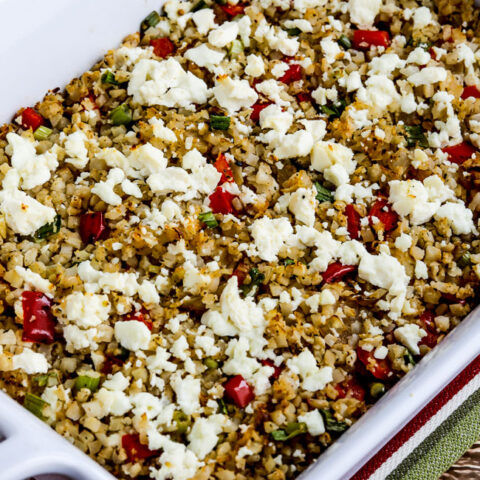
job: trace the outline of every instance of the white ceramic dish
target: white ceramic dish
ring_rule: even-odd
[[[0,123],[7,122],[18,108],[36,103],[48,89],[64,86],[70,79],[86,70],[108,49],[118,44],[123,36],[135,30],[147,13],[161,4],[161,0],[57,0],[0,0],[0,63],[3,67],[0,79]],[[429,401],[480,353],[480,309],[477,309],[407,376],[402,380],[328,450],[301,476],[302,480],[347,480]],[[0,434],[5,440],[0,443],[1,480],[23,480],[33,475],[52,473],[67,475],[74,480],[108,480],[114,478],[97,464],[0,391]]]

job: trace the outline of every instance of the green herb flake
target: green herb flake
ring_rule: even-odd
[[[327,409],[319,409],[322,415],[324,420],[326,431],[336,433],[341,433],[348,429],[348,425],[346,423],[337,421],[334,417],[331,411]]]
[[[45,416],[43,414],[44,409],[50,404],[41,398],[35,395],[30,393],[26,393],[24,401],[23,406],[33,414],[42,420],[45,420]]]
[[[457,264],[459,267],[460,268],[466,268],[471,262],[471,256],[470,252],[466,251],[460,258],[457,263]]]
[[[38,243],[39,242],[59,232],[61,227],[61,219],[60,215],[56,215],[52,223],[48,223],[41,227],[35,232],[34,237],[34,241]]]
[[[117,126],[122,125],[129,125],[132,121],[132,115],[131,111],[127,105],[123,104],[115,108],[111,111],[109,116],[111,120],[113,125]]]
[[[209,212],[204,212],[199,214],[198,216],[199,220],[203,223],[209,228],[215,228],[218,226],[218,222],[215,217],[212,211]]]
[[[193,13],[205,8],[208,8],[208,6],[204,0],[200,0],[192,7],[193,8],[189,11]]]
[[[407,348],[406,351],[403,356],[404,358],[405,363],[408,365],[408,364],[415,365],[416,363],[411,353]]]
[[[229,129],[231,121],[230,117],[221,115],[210,115],[210,121],[209,119],[210,127],[213,130],[221,130],[225,131]]]
[[[286,31],[289,36],[297,36],[301,34],[301,30],[299,28],[293,27],[295,28],[287,28]]]
[[[157,11],[152,11],[152,12],[148,14],[142,22],[141,25],[141,29],[142,31],[146,30],[151,27],[155,27],[158,23],[160,20],[160,16]]]
[[[286,260],[285,258],[283,262],[284,266],[287,266],[295,264],[295,260],[288,258]]]
[[[319,182],[315,182],[314,185],[317,191],[316,199],[321,203],[326,202],[328,202],[333,203],[334,199],[333,193],[325,187],[320,184]]]
[[[424,148],[428,148],[429,144],[424,133],[423,127],[420,125],[411,126],[405,125],[404,128],[405,130],[407,143],[408,147],[416,147],[417,145]]]
[[[347,102],[344,98],[326,105],[319,106],[322,112],[329,117],[329,121],[340,117],[347,106]]]
[[[338,43],[346,50],[352,48],[352,44],[350,40],[346,35],[342,34],[338,40]]]
[[[116,80],[115,74],[114,74],[109,70],[108,70],[104,72],[101,77],[101,82],[104,84],[118,85],[119,84]]]
[[[243,295],[246,296],[250,294],[254,296],[258,288],[263,282],[265,278],[264,274],[260,273],[257,268],[252,268],[249,272],[250,279],[251,279],[250,283],[242,285],[241,288]]]
[[[271,433],[272,438],[276,441],[285,441],[307,432],[307,425],[303,422],[289,422],[284,429],[280,429],[272,432]]]

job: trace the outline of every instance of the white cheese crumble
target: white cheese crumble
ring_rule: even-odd
[[[28,374],[41,373],[47,373],[50,366],[47,361],[45,357],[42,353],[38,353],[28,348],[24,348],[20,354],[14,355],[12,359],[13,365],[13,369],[15,370],[19,369],[24,371]]]
[[[131,320],[129,321],[117,321],[114,327],[115,337],[122,347],[135,352],[139,350],[148,349],[151,337],[151,333],[148,327],[142,322],[135,320]]]
[[[291,234],[293,234],[293,229],[288,218],[281,218],[271,219],[267,217],[263,217],[254,221],[250,228],[254,241],[256,252],[261,259],[269,262],[273,262],[277,260],[277,255]]]
[[[300,376],[302,380],[302,388],[308,391],[315,392],[323,389],[327,384],[333,380],[332,374],[333,370],[329,365],[321,368],[318,367],[317,362],[310,350],[306,349],[297,356],[287,360],[287,365],[290,370]]]
[[[88,151],[85,145],[87,138],[86,134],[83,131],[79,130],[67,136],[64,146],[65,146],[65,150],[68,156],[64,161],[71,164],[76,168],[81,169],[85,168],[89,160]]]
[[[395,338],[399,341],[406,347],[414,354],[417,355],[420,353],[418,345],[421,339],[427,335],[426,331],[421,328],[415,324],[408,324],[397,328],[394,332]]]
[[[219,414],[215,414],[205,418],[197,418],[194,423],[192,428],[188,436],[189,443],[188,448],[193,451],[200,460],[204,459],[214,448],[218,442],[218,435],[222,432],[225,425],[228,425],[229,419],[225,415]]]
[[[107,321],[109,317],[110,307],[110,303],[106,295],[99,295],[90,293],[74,292],[65,298],[65,313],[68,320],[73,322],[77,325],[85,328],[97,326],[101,323]]]
[[[379,12],[382,4],[382,0],[349,0],[348,5],[348,12],[350,15],[351,22],[360,27],[371,27],[375,20],[375,18]]]
[[[233,113],[243,108],[247,108],[253,105],[258,98],[258,96],[254,89],[251,88],[247,80],[234,80],[227,76],[218,78],[212,92],[220,107],[224,108],[229,113]]]
[[[302,415],[298,416],[298,421],[306,424],[309,434],[313,436],[317,436],[325,433],[325,427],[324,423],[323,418],[319,410],[313,410]]]
[[[54,284],[49,283],[51,282],[45,279],[38,274],[34,272],[27,268],[16,266],[15,269],[16,273],[21,277],[24,282],[25,286],[44,293],[51,296],[55,290]]]

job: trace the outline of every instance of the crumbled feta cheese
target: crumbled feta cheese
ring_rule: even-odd
[[[142,322],[135,320],[131,320],[129,321],[117,321],[114,326],[115,338],[122,346],[128,350],[134,351],[148,349],[151,337],[151,333],[148,327]]]
[[[222,48],[226,46],[235,40],[239,32],[238,23],[236,22],[224,22],[214,30],[209,33],[208,38],[209,43],[214,46]]]
[[[380,113],[388,109],[395,110],[400,101],[400,96],[396,89],[394,82],[385,75],[372,75],[365,83],[366,87],[361,87],[358,91],[358,100],[372,107],[376,108]]]
[[[27,268],[16,266],[15,269],[16,273],[21,277],[25,284],[25,289],[29,287],[34,289],[34,290],[42,292],[50,296],[54,293],[55,287],[46,279],[45,279],[38,274],[34,272]]]
[[[23,371],[28,374],[43,373],[47,373],[50,366],[47,361],[45,357],[42,353],[35,352],[29,348],[25,347],[21,353],[13,356],[12,360],[13,364],[13,369],[15,370],[19,369]]]
[[[261,56],[251,54],[247,56],[247,64],[245,68],[245,73],[250,76],[255,77],[259,77],[265,73],[265,67],[264,62]]]
[[[89,160],[88,151],[85,145],[87,138],[84,132],[79,130],[67,136],[65,143],[65,149],[68,156],[64,161],[71,164],[76,168],[81,169],[85,168]]]
[[[310,350],[304,349],[302,353],[297,356],[287,360],[287,365],[290,370],[298,375],[302,378],[302,388],[308,391],[315,392],[323,389],[327,384],[333,380],[332,373],[333,369],[329,366],[319,368],[316,360]]]
[[[402,233],[396,238],[395,243],[395,247],[399,249],[404,252],[405,252],[411,247],[412,243],[412,239],[410,235],[408,234]]]
[[[215,14],[213,10],[209,8],[205,8],[197,11],[192,14],[192,19],[197,27],[197,31],[202,35],[207,34],[209,30],[216,28],[217,26],[215,22]]]
[[[187,375],[183,380],[179,374],[174,374],[171,378],[171,385],[176,395],[178,405],[185,414],[190,415],[199,411],[200,409],[199,397],[201,392],[201,382],[199,378],[195,378],[191,375]]]
[[[334,63],[337,58],[342,51],[337,41],[336,41],[331,37],[326,37],[321,40],[320,45],[327,63],[330,64]]]
[[[428,85],[440,82],[444,82],[447,78],[447,71],[442,67],[437,67],[434,66],[430,67],[426,67],[418,72],[413,74],[408,77],[408,82],[415,86]]]
[[[219,105],[230,113],[233,113],[243,108],[247,108],[254,104],[258,98],[258,96],[254,89],[251,88],[247,80],[232,80],[229,76],[218,78],[212,92]]]
[[[382,345],[382,346],[376,348],[374,352],[374,358],[379,359],[384,359],[387,357],[388,353],[388,348]]]
[[[448,222],[456,235],[464,234],[468,234],[475,231],[475,227],[473,221],[473,212],[462,203],[456,203],[448,202],[438,208],[435,214],[435,219],[440,219],[445,218]]]
[[[316,199],[317,191],[313,188],[300,188],[291,194],[288,209],[295,215],[296,220],[310,227],[313,227],[315,220],[315,212],[318,202]]]
[[[267,217],[262,217],[262,218],[255,220],[250,228],[252,236],[254,240],[256,251],[258,255],[261,259],[269,262],[273,262],[277,260],[277,255],[287,240],[293,232],[292,226],[287,218],[281,218],[271,219]]]
[[[89,293],[74,292],[65,298],[65,313],[68,320],[73,322],[77,325],[85,328],[97,326],[108,319],[110,310],[110,303],[106,295],[100,295]]]
[[[325,433],[325,428],[323,418],[319,410],[316,409],[299,416],[298,417],[298,421],[306,424],[309,434],[313,436],[317,436]]]
[[[189,443],[188,448],[193,451],[200,460],[204,459],[214,448],[218,442],[218,436],[222,431],[224,426],[229,423],[229,419],[225,415],[219,414],[215,414],[205,418],[198,418],[196,419],[188,436]]]
[[[415,324],[408,324],[397,328],[394,332],[395,338],[398,340],[414,354],[417,355],[420,353],[418,345],[421,339],[427,335],[426,331],[421,328]]]
[[[205,82],[190,72],[186,72],[182,67],[178,61],[172,58],[163,61],[159,61],[148,59],[142,59],[135,66],[132,72],[128,87],[128,94],[133,96],[134,102],[143,105],[161,105],[167,107],[183,107],[189,109],[193,109],[195,104],[205,104],[208,98],[208,88]]]
[[[319,141],[314,144],[311,157],[311,161],[313,169],[322,172],[327,180],[331,181],[337,186],[348,183],[349,175],[353,173],[357,164],[353,159],[353,153],[351,149],[335,142],[329,142]]]
[[[427,266],[424,262],[420,260],[416,260],[415,269],[415,277],[418,279],[428,279],[428,271]]]
[[[204,67],[211,71],[214,71],[214,67],[218,66],[225,56],[226,53],[215,50],[211,48],[206,44],[201,44],[200,46],[190,49],[185,52],[184,57],[189,60],[201,67]]]
[[[382,4],[382,0],[349,0],[348,5],[348,13],[350,14],[350,18],[352,22],[359,27],[369,27],[373,26],[374,21],[380,10]]]

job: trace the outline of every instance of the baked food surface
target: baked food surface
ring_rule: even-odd
[[[244,480],[295,478],[474,308],[480,273],[478,229],[480,121],[479,40],[473,2],[265,0],[237,4],[167,0],[160,12],[152,12],[122,45],[64,89],[51,91],[35,106],[21,109],[11,123],[0,127],[0,387],[119,478]]]

